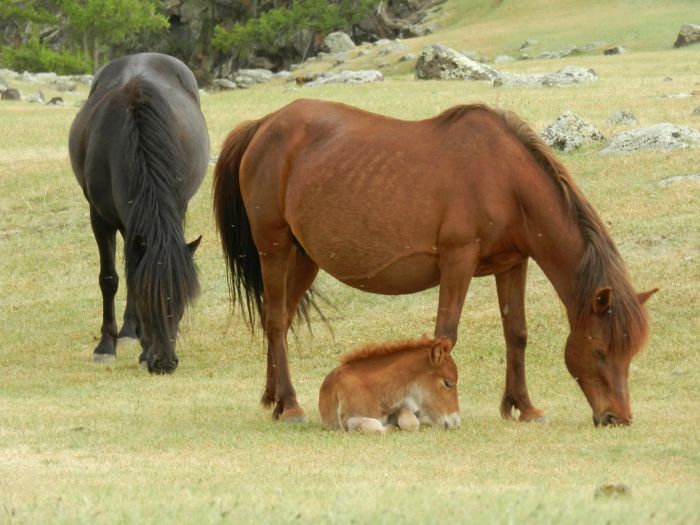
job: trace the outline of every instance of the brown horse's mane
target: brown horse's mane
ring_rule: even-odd
[[[377,344],[370,344],[344,355],[340,357],[341,366],[349,363],[376,357],[424,348],[428,349],[437,343],[441,343],[447,351],[449,348],[449,342],[444,338],[430,338],[423,336],[422,338],[381,343]]]
[[[573,318],[577,326],[585,325],[592,312],[592,302],[597,289],[607,287],[613,288],[613,304],[611,310],[611,338],[610,351],[614,353],[624,353],[641,347],[648,333],[648,320],[629,278],[625,264],[606,228],[596,211],[582,193],[567,170],[540,136],[528,123],[511,111],[491,107],[485,104],[458,105],[440,114],[437,119],[445,123],[454,122],[466,114],[475,111],[485,111],[499,118],[527,149],[538,164],[550,177],[559,189],[565,213],[573,223],[578,225],[585,244],[585,250],[576,271],[576,301],[573,307]]]

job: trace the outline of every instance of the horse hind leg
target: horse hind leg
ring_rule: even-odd
[[[99,284],[103,300],[103,317],[100,340],[93,352],[93,362],[102,363],[113,361],[116,357],[117,331],[114,308],[114,298],[118,289],[119,278],[115,268],[116,229],[105,222],[97,213],[95,209],[91,206],[90,212],[91,224],[99,253],[100,261]]]
[[[525,315],[524,298],[527,269],[527,260],[520,264],[503,273],[496,275],[497,290],[504,334],[506,342],[506,375],[505,388],[500,409],[501,414],[504,419],[513,419],[512,409],[516,409],[520,412],[519,421],[546,421],[543,411],[535,408],[530,400],[525,379],[525,350],[527,342],[527,335]]]

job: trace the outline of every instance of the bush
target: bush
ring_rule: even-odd
[[[44,46],[35,38],[17,48],[13,48],[6,46],[0,47],[0,61],[3,67],[18,71],[41,72],[50,71],[59,74],[78,74],[92,72],[92,62],[81,53],[73,53],[68,51],[56,52]]]

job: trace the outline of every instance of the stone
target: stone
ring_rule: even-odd
[[[414,53],[407,53],[399,58],[399,62],[402,62],[413,61],[417,59],[417,55]]]
[[[63,98],[59,97],[52,97],[47,103],[47,105],[58,106],[63,106],[64,102]]]
[[[628,153],[640,151],[664,151],[678,149],[683,149],[700,146],[700,131],[692,128],[680,126],[668,123],[662,123],[651,126],[625,132],[614,135],[609,144],[598,154],[602,155]]]
[[[239,69],[234,75],[233,79],[238,88],[246,89],[252,87],[257,84],[269,82],[273,78],[273,74],[270,70],[264,69]]]
[[[368,56],[370,53],[370,51],[366,49],[361,49],[357,54],[356,56],[359,57]]]
[[[72,81],[63,79],[57,79],[53,84],[57,91],[66,92],[71,92],[76,91],[77,87],[76,83]]]
[[[50,84],[55,83],[58,79],[58,74],[51,72],[42,72],[37,74],[36,72],[35,77],[38,82],[46,84]]]
[[[511,62],[515,60],[512,56],[508,55],[497,55],[494,59],[494,63],[504,63]]]
[[[10,79],[14,80],[18,78],[19,78],[20,74],[12,70],[1,68],[0,69],[0,76],[1,76],[6,79]]]
[[[4,90],[0,96],[1,101],[2,100],[14,100],[18,101],[22,99],[18,90],[14,88],[9,88],[5,90]]]
[[[700,25],[690,24],[685,24],[681,26],[681,27],[675,43],[674,42],[674,47],[677,48],[689,45],[700,43]]]
[[[606,119],[605,124],[609,126],[620,125],[624,125],[635,124],[638,122],[633,114],[624,110],[618,110],[613,113]]]
[[[402,51],[406,51],[408,49],[404,43],[396,42],[389,45],[384,46],[380,49],[378,54],[381,56],[385,56],[391,54]]]
[[[580,147],[585,144],[594,142],[604,140],[603,134],[591,124],[584,121],[569,110],[561,115],[549,126],[541,133],[542,138],[552,148],[565,152],[571,151]]]
[[[384,78],[381,72],[376,70],[360,70],[358,71],[343,71],[336,73],[323,73],[316,75],[314,80],[301,82],[304,87],[312,87],[332,83],[361,84],[382,81]]]
[[[234,90],[238,88],[237,84],[231,80],[222,78],[218,78],[213,80],[211,84],[212,88],[218,90]]]
[[[333,54],[354,49],[356,46],[349,35],[341,31],[337,31],[327,35],[324,41],[324,49]]]
[[[495,80],[499,75],[497,71],[485,65],[473,60],[454,50],[438,44],[434,44],[424,48],[418,58],[416,65],[416,78],[420,79],[459,80]]]
[[[700,181],[700,172],[695,174],[678,176],[674,176],[667,178],[658,181],[657,185],[661,187],[666,187],[678,183],[688,181]]]
[[[597,41],[581,46],[580,51],[583,52],[587,52],[596,49],[600,48],[606,45],[606,42],[602,41]]]
[[[544,86],[549,87],[592,82],[597,80],[597,75],[594,70],[575,66],[567,66],[567,67],[554,73],[542,74],[543,73],[525,74],[501,73],[494,81],[494,86],[514,86],[518,87],[537,86]]]
[[[42,91],[38,91],[33,93],[26,97],[26,101],[31,103],[35,103],[44,104],[45,102],[45,98]]]
[[[618,45],[608,48],[604,49],[603,54],[606,55],[618,55],[625,54],[627,51],[625,47],[623,46]]]
[[[0,92],[2,92],[6,91],[9,87],[5,80],[0,76]]]

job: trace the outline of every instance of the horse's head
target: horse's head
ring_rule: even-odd
[[[423,423],[451,428],[458,428],[460,423],[457,387],[458,373],[456,365],[450,354],[451,348],[451,342],[445,338],[441,338],[430,347],[427,358],[424,364],[424,370],[417,380],[413,390],[418,407],[417,417]]]
[[[630,363],[635,354],[641,349],[647,334],[647,321],[642,306],[657,289],[631,296],[626,304],[615,303],[613,290],[609,288],[600,288],[596,292],[592,301],[589,314],[573,329],[566,343],[565,359],[568,370],[579,384],[593,411],[593,420],[595,425],[628,425],[633,421],[628,391],[628,372]]]
[[[176,341],[179,325],[183,317],[188,302],[192,296],[192,286],[187,286],[185,281],[174,277],[166,295],[153,301],[153,294],[146,301],[142,296],[141,301],[137,300],[136,307],[140,325],[140,341],[144,352],[145,362],[149,372],[157,374],[169,374],[175,372],[179,362],[176,352]],[[201,240],[201,236],[194,241],[186,245],[186,256],[191,260]]]

